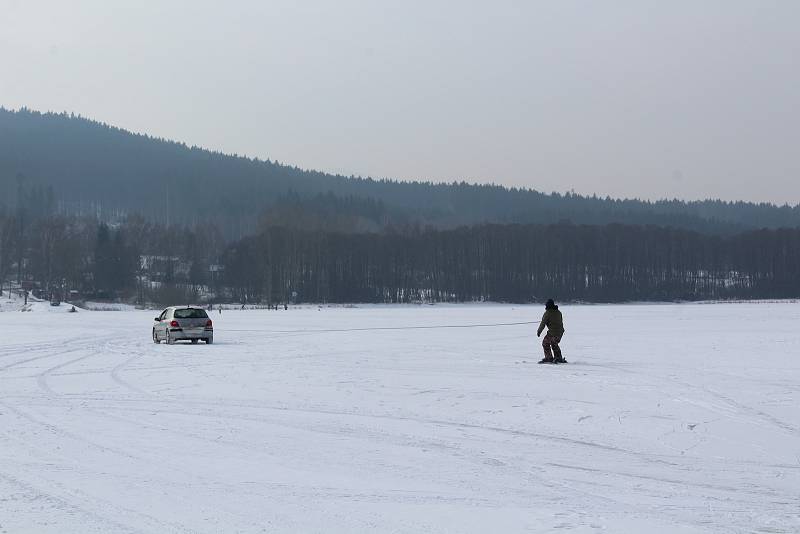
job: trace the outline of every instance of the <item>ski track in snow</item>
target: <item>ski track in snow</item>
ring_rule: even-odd
[[[0,484],[0,533],[125,532],[135,533],[292,532],[626,532],[701,533],[800,532],[800,328],[800,303],[564,306],[566,366],[535,366],[541,352],[533,324],[485,328],[391,330],[398,326],[458,325],[532,321],[540,318],[541,307],[485,305],[400,307],[312,308],[214,313],[215,345],[155,345],[150,338],[152,311],[53,313],[42,305],[27,313],[0,313]]]

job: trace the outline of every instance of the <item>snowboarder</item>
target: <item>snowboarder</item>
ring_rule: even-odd
[[[545,306],[545,312],[537,331],[537,337],[541,336],[542,331],[547,327],[547,333],[543,339],[542,344],[545,356],[539,363],[567,363],[563,357],[559,345],[559,343],[565,331],[563,325],[563,320],[562,315],[557,306],[552,299],[548,299]]]

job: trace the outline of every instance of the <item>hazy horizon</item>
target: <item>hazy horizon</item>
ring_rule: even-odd
[[[28,3],[0,0],[0,68],[12,75],[0,78],[0,106],[73,113],[128,130],[202,147],[342,175],[441,182],[463,181],[622,198],[719,199],[800,204],[800,133],[800,75],[794,67],[800,41],[795,25],[800,5],[790,2],[617,2],[612,5],[529,2],[415,2],[386,6],[351,0],[330,5],[319,1],[302,3],[244,1],[220,8],[211,2],[139,2],[122,6],[97,1]]]

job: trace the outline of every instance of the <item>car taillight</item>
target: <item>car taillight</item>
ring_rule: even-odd
[[[205,326],[208,328],[212,327],[213,323],[212,324],[212,320],[208,319]]]
[[[173,319],[170,323],[170,327],[179,327],[179,325],[178,321],[174,320]]]

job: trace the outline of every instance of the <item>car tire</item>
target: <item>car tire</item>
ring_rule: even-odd
[[[212,344],[213,342],[213,338],[205,338],[205,343],[208,344]]]
[[[153,329],[152,335],[153,341],[155,344],[159,344],[160,342],[160,341],[157,336],[155,329]]]
[[[168,345],[172,345],[175,344],[175,340],[176,341],[171,335],[168,329],[166,332],[166,342]]]

